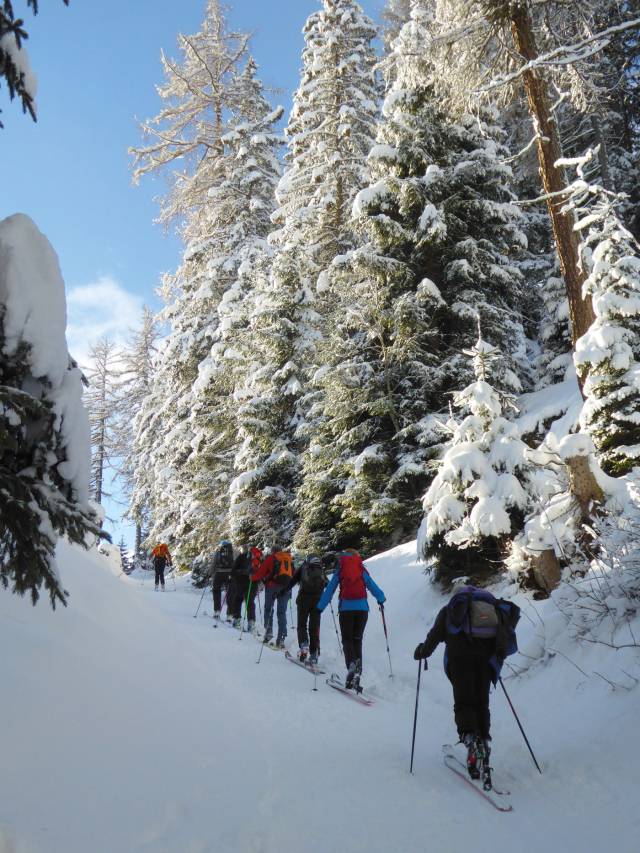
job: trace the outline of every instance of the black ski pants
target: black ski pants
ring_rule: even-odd
[[[164,565],[160,566],[156,565],[155,567],[155,585],[157,588],[159,583],[164,589],[165,584],[164,573],[165,567]]]
[[[298,643],[300,647],[304,646],[308,646],[312,655],[319,655],[320,649],[320,632],[321,612],[316,608],[322,593],[311,595],[299,593],[296,601],[297,607],[297,627]]]
[[[362,646],[363,636],[368,617],[368,611],[355,610],[351,611],[340,611],[339,617],[342,642],[346,665],[348,670],[351,663],[355,661],[357,671],[362,672]]]
[[[230,599],[230,603],[227,608],[228,614],[234,618],[241,618],[242,614],[242,607],[247,598],[247,594],[249,591],[249,585],[251,584],[251,590],[249,594],[249,599],[247,603],[247,617],[249,621],[255,621],[255,598],[257,593],[258,585],[250,582],[249,576],[237,574],[233,579],[232,588],[229,593]]]
[[[214,612],[220,612],[222,605],[222,591],[224,588],[228,588],[230,577],[230,571],[215,571],[213,578],[212,587]]]
[[[460,739],[467,733],[477,734],[486,739],[490,736],[489,690],[492,682],[493,670],[486,656],[475,656],[451,656],[448,661],[447,673],[453,688],[455,721]]]

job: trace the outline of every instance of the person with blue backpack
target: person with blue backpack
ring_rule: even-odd
[[[317,605],[317,609],[322,612],[330,602],[338,586],[340,587],[338,610],[342,643],[347,671],[345,688],[360,691],[360,678],[362,671],[362,644],[369,611],[367,596],[367,590],[375,597],[379,605],[383,605],[386,600],[384,593],[374,582],[365,567],[359,553],[354,548],[346,548],[337,555],[337,566]]]
[[[414,652],[414,660],[428,659],[440,643],[445,643],[444,670],[452,685],[454,701],[454,715],[460,741],[467,747],[467,768],[471,779],[480,779],[480,765],[487,766],[491,748],[489,694],[491,684],[496,685],[505,657],[518,651],[515,630],[520,614],[519,608],[512,602],[496,598],[487,591],[468,584],[457,589],[447,605],[440,610],[425,640],[417,646]]]

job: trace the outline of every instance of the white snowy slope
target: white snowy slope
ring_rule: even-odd
[[[640,833],[637,799],[638,690],[613,690],[601,675],[618,684],[632,684],[622,671],[639,676],[636,648],[615,653],[602,646],[578,647],[563,635],[564,620],[553,601],[537,605],[522,597],[521,655],[514,662],[528,671],[506,681],[545,773],[537,774],[501,692],[492,696],[495,779],[512,790],[513,814],[499,814],[442,765],[440,747],[454,738],[450,689],[437,651],[422,679],[414,776],[408,773],[417,668],[411,653],[444,600],[427,583],[410,543],[366,562],[385,593],[395,679],[391,679],[379,612],[373,607],[365,637],[364,683],[377,698],[374,707],[362,707],[330,689],[320,677],[313,693],[314,678],[267,649],[257,666],[258,642],[225,627],[212,631],[208,593],[198,618],[193,617],[200,595],[179,579],[177,592],[169,578],[165,594],[153,592],[152,583],[118,576],[109,558],[60,545],[59,570],[71,595],[69,608],[54,612],[3,592],[0,596],[2,723],[0,730],[0,853],[272,853],[461,853],[485,851],[606,851],[637,853]],[[322,624],[322,657],[328,670],[343,671],[329,610]]]

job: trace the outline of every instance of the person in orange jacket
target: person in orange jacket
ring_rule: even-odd
[[[153,564],[155,572],[155,591],[158,591],[159,583],[163,592],[165,589],[165,585],[164,572],[167,565],[172,566],[172,559],[168,547],[165,543],[160,543],[153,548],[152,552]]]

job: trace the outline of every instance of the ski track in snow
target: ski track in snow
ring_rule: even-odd
[[[266,649],[258,666],[259,641],[232,630],[212,631],[208,596],[197,619],[192,618],[201,595],[179,579],[176,592],[169,577],[165,594],[154,592],[152,583],[117,576],[107,558],[61,544],[58,555],[63,579],[71,594],[70,606],[52,613],[44,601],[37,607],[5,592],[0,599],[2,722],[0,729],[0,853],[330,853],[452,853],[510,851],[557,853],[574,850],[637,853],[640,833],[634,777],[637,713],[637,692],[612,695],[598,678],[585,680],[575,668],[559,659],[506,682],[545,774],[536,772],[501,691],[492,695],[495,780],[511,790],[514,813],[496,813],[442,765],[441,745],[455,739],[449,686],[437,651],[422,674],[414,775],[408,773],[417,668],[411,654],[444,601],[425,579],[412,542],[366,562],[388,599],[386,610],[395,678],[391,681],[379,611],[373,602],[365,636],[363,684],[377,700],[370,709],[349,701],[323,682],[289,665],[280,654]],[[329,610],[322,619],[322,662],[327,671],[345,674]],[[521,646],[535,641],[535,621],[522,618]],[[603,670],[605,651],[595,649],[592,668]],[[296,649],[293,630],[287,644]]]

